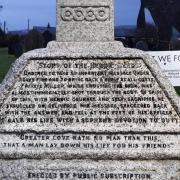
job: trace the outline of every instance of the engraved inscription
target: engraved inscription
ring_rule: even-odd
[[[134,130],[135,131],[170,131],[179,132],[180,128],[180,120],[176,111],[151,73],[142,60],[101,60],[97,59],[93,60],[83,60],[78,60],[31,60],[18,79],[1,108],[0,115],[1,125],[1,129],[8,129],[16,130],[21,129],[25,130],[30,129],[36,130],[59,131],[59,130],[84,131],[102,132],[107,131],[117,132]]]
[[[28,179],[32,179],[41,177],[42,178],[57,179],[55,180],[62,179],[67,179],[71,180],[71,179],[75,180],[86,179],[93,179],[103,180],[108,179],[115,180],[119,179],[119,180],[123,179],[142,180],[147,180],[152,179],[153,176],[155,176],[155,173],[150,171],[151,170],[143,172],[142,170],[135,170],[137,171],[131,170],[120,170],[116,172],[115,172],[108,170],[108,172],[102,171],[102,172],[99,170],[95,172],[94,171],[89,169],[85,169],[77,171],[66,169],[63,169],[63,171],[60,169],[44,169],[46,168],[39,170],[36,169],[27,171],[27,175]]]
[[[85,133],[79,134],[72,134],[68,133],[60,134],[56,133],[56,134],[50,133],[42,134],[17,134],[1,135],[0,140],[0,151],[5,154],[12,158],[16,157],[15,153],[19,153],[22,155],[31,157],[36,156],[40,157],[44,153],[46,153],[46,157],[57,157],[61,158],[65,156],[70,158],[74,158],[78,156],[84,157],[91,156],[94,158],[102,157],[113,158],[117,157],[117,158],[121,157],[132,158],[130,157],[146,158],[147,156],[153,158],[157,158],[157,154],[159,155],[158,158],[170,157],[175,158],[180,156],[179,148],[180,144],[180,135],[173,135],[143,134],[145,135],[137,134],[94,134]],[[29,150],[32,153],[29,156]]]
[[[61,16],[62,20],[67,21],[100,21],[105,21],[109,20],[110,16],[110,8],[108,6],[100,7],[95,7],[97,6],[91,7],[81,7],[70,6],[66,7],[61,7]]]
[[[119,161],[115,160],[106,160],[94,161],[86,159],[84,160],[69,160],[71,161],[63,160],[42,160],[23,159],[19,160],[1,160],[0,167],[0,179],[19,179],[19,177],[26,180],[45,179],[61,180],[59,179],[68,180],[109,180],[174,180],[178,180],[179,174],[179,168],[180,164],[179,161],[170,160],[161,162],[154,160],[145,161],[133,160],[123,160]],[[4,176],[4,172],[7,172],[3,169],[8,169],[8,176]]]

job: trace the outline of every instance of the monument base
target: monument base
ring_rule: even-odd
[[[25,54],[14,63],[0,87],[0,131],[1,135],[0,142],[0,179],[16,179],[20,180],[29,179],[103,179],[130,179],[137,180],[141,179],[164,180],[179,179],[180,154],[179,149],[180,129],[179,122],[180,103],[174,89],[162,72],[155,60],[148,55],[141,51],[125,48],[118,42],[75,43],[65,42],[51,42],[46,49],[35,50]]]
[[[120,161],[102,160],[98,161],[86,160],[72,160],[68,161],[64,160],[34,160],[28,159],[30,160],[21,159],[23,160],[18,160],[10,161],[12,160],[7,160],[0,161],[0,179],[10,179],[25,180],[31,179],[35,180],[50,179],[60,180],[58,179],[77,180],[83,179],[86,180],[95,180],[93,179],[101,180],[105,180],[109,179],[114,180],[130,179],[137,180],[179,180],[180,175],[180,171],[179,169],[180,165],[180,161],[144,161],[132,160],[134,161],[128,160]]]

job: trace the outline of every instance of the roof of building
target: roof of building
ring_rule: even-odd
[[[54,27],[49,27],[37,26],[33,26],[33,30],[34,29],[40,32],[41,33],[43,33],[48,30],[49,31],[53,34],[57,33],[56,32],[56,28]]]

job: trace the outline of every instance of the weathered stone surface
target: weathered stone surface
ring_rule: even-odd
[[[114,37],[113,26],[113,0],[57,0],[57,42],[50,42],[47,48],[33,51],[25,54],[14,63],[0,87],[0,179],[4,180],[45,179],[128,179],[179,180],[180,174],[180,102],[173,88],[162,72],[158,65],[151,57],[140,51],[123,48],[121,43],[113,42]]]
[[[45,158],[64,159],[87,159],[85,158],[95,159],[149,159],[180,159],[180,135],[176,135],[143,134],[125,134],[119,133],[113,134],[103,133],[105,134],[97,133],[59,133],[34,134],[36,133],[16,134],[1,134],[0,139],[0,157],[8,158],[12,159],[21,158],[34,158],[41,159]]]
[[[74,180],[79,179],[90,179],[95,180],[93,179],[104,180],[110,179],[114,180],[117,179],[122,180],[120,179],[147,180],[179,180],[180,174],[180,161],[119,161],[103,161],[81,160],[73,160],[69,161],[59,160],[18,160],[14,161],[10,160],[4,160],[0,162],[0,179],[7,180],[11,180],[18,179],[16,180],[32,179],[36,180],[43,179],[53,179],[57,180],[62,179]]]
[[[58,0],[57,3],[57,33],[56,37],[57,41],[66,42],[80,42],[103,41],[113,41],[114,39],[114,17],[113,4],[113,0],[77,0],[71,1],[73,0]]]
[[[146,132],[174,132],[178,133],[180,129],[179,106],[174,104],[177,100],[172,101],[173,97],[163,88],[158,76],[152,70],[140,56],[133,59],[127,59],[122,57],[112,58],[103,58],[91,59],[83,57],[75,59],[71,58],[67,60],[59,56],[52,57],[47,54],[45,59],[38,54],[37,58],[30,57],[28,62],[24,67],[10,89],[9,93],[3,99],[0,113],[1,121],[0,131],[14,131],[19,132],[23,130],[44,131],[59,131],[64,132],[68,131],[83,132],[119,132],[123,131]]]
[[[128,158],[133,159],[137,158],[142,159],[179,159],[180,155],[179,146],[180,139],[179,132],[180,128],[179,109],[179,99],[170,83],[164,76],[155,61],[145,54],[140,51],[125,49],[118,43],[77,43],[50,43],[47,49],[33,51],[26,54],[16,61],[3,82],[0,87],[1,91],[0,95],[1,103],[1,124],[0,128],[2,133],[0,141],[1,157],[20,158],[41,158],[45,157],[54,158],[97,158],[124,159]],[[140,103],[148,107],[122,107],[122,104],[139,104],[140,100],[136,100],[136,98],[145,98]],[[59,113],[51,115],[41,114],[33,114],[38,111],[44,112],[53,110]],[[88,139],[72,139],[72,136],[85,134]],[[30,139],[30,135],[39,135],[41,139],[31,139],[23,140],[23,135]],[[62,114],[63,110],[80,112],[77,114]],[[105,94],[87,94],[87,92],[91,93],[94,91],[103,91],[108,92]],[[77,98],[85,98],[90,97],[96,100],[77,101]],[[70,140],[64,139],[53,140],[53,136],[61,138],[66,135]],[[117,140],[107,140],[106,138],[114,135]],[[149,114],[140,114],[143,108]],[[162,112],[159,114],[152,114],[151,111]],[[93,140],[96,135],[102,139]],[[117,114],[114,112],[122,112],[125,110],[124,114]],[[67,81],[72,78],[76,78],[76,81]],[[64,94],[55,94],[60,91],[64,91]],[[135,92],[130,95],[124,91]],[[54,94],[46,95],[50,90]],[[69,104],[73,107],[68,107],[62,104]],[[129,140],[125,139],[125,135],[129,135]],[[117,94],[113,94],[114,89],[117,89]],[[105,107],[104,104],[111,105],[111,107]],[[101,104],[101,107],[93,105],[94,104]],[[46,137],[50,139],[41,140],[43,137]],[[91,111],[97,114],[87,114]],[[35,92],[43,92],[40,94],[35,94]],[[21,104],[18,108],[15,104]],[[148,139],[144,139],[147,134]],[[57,48],[61,45],[61,49]],[[92,73],[100,73],[99,75]],[[167,114],[163,112],[171,112]]]

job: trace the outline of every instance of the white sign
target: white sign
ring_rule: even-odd
[[[153,51],[149,52],[148,52],[159,64],[162,69],[171,82],[173,86],[180,86],[180,51]]]

